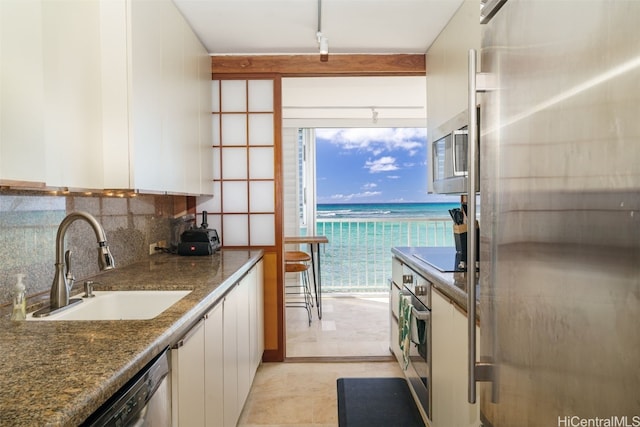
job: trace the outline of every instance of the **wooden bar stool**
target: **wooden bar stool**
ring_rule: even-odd
[[[285,285],[285,307],[292,307],[305,308],[307,312],[309,326],[311,325],[312,317],[311,308],[313,304],[310,291],[309,277],[308,273],[309,265],[301,262],[285,262],[285,273],[300,273],[301,282],[294,285]]]
[[[310,262],[311,260],[311,255],[306,252],[302,251],[285,251],[285,261],[286,263],[297,262]]]
[[[312,262],[312,255],[306,252],[302,251],[285,251],[285,257],[284,255],[285,263],[285,267],[287,263],[303,263],[309,266],[308,262]],[[313,286],[315,293],[315,297],[316,301],[318,300],[316,278],[312,273],[313,281]],[[313,299],[311,297],[311,306],[314,306]],[[311,294],[309,286],[309,292],[311,296]]]
[[[286,307],[297,307],[306,308],[310,326],[312,318],[311,309],[314,304],[311,295],[309,275],[309,263],[311,260],[311,255],[306,252],[297,250],[295,251],[285,251],[285,273],[300,273],[300,284],[285,286],[285,297],[287,298]]]

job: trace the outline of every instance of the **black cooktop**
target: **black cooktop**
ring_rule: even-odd
[[[461,268],[460,264],[461,258],[461,254],[457,253],[454,247],[415,247],[411,249],[412,255],[417,259],[430,265],[442,272],[461,272],[466,271],[466,267]]]

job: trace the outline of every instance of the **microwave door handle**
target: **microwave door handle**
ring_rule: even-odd
[[[453,171],[454,175],[459,176],[467,176],[468,172],[467,168],[461,168],[458,164],[458,156],[455,154],[458,152],[456,146],[458,142],[457,135],[468,135],[469,134],[468,130],[457,130],[452,132],[452,145]]]

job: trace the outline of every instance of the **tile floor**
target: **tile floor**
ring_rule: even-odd
[[[317,310],[313,308],[313,317],[311,325],[308,324],[306,310],[302,308],[286,308],[286,357],[351,357],[390,356],[389,347],[389,298],[387,293],[375,294],[324,294],[322,298],[323,319],[319,320]]]
[[[306,310],[299,308],[287,308],[287,361],[282,363],[263,363],[259,368],[247,401],[237,426],[246,427],[264,426],[331,427],[338,426],[337,411],[337,379],[341,377],[403,377],[403,373],[389,351],[388,294],[351,295],[323,295],[323,319],[319,321],[315,307],[312,325],[308,326]]]
[[[303,362],[263,363],[259,368],[251,390],[238,424],[239,427],[291,426],[302,427],[338,427],[337,408],[337,379],[341,377],[400,377],[404,376],[396,360],[388,362]]]

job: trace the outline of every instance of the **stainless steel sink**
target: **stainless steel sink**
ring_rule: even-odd
[[[69,320],[83,321],[100,320],[141,320],[155,318],[191,292],[190,290],[129,290],[127,291],[94,291],[92,298],[82,298],[82,302],[74,305],[69,308],[45,317],[33,317],[33,313],[27,314],[27,320],[40,320],[44,321]]]

